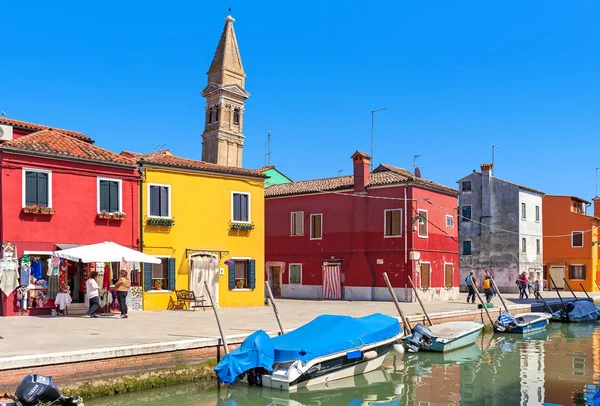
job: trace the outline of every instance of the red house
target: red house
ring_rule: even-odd
[[[281,184],[268,187],[265,192],[266,228],[266,275],[276,296],[290,298],[365,300],[391,300],[382,275],[386,271],[400,301],[412,301],[413,297],[408,277],[410,275],[424,300],[455,298],[458,294],[458,241],[456,213],[458,191],[416,176],[404,169],[382,164],[370,173],[370,156],[358,151],[353,155],[354,175]]]
[[[0,241],[4,244],[13,244],[16,248],[16,257],[28,256],[32,262],[41,267],[44,277],[50,265],[48,261],[53,251],[67,247],[109,241],[137,249],[139,244],[138,236],[139,212],[138,189],[139,174],[133,160],[95,146],[92,139],[78,132],[50,128],[45,126],[0,117]],[[0,315],[8,316],[18,314],[16,291],[8,294],[0,290]],[[53,300],[39,300],[36,306],[29,306],[25,314],[48,314],[54,305]],[[80,269],[69,269],[71,287],[75,292],[82,292],[80,286],[84,284]],[[30,296],[45,296],[49,292],[42,285],[30,290]],[[73,296],[75,301],[83,301],[83,296],[77,293]],[[80,268],[71,263],[72,268]]]

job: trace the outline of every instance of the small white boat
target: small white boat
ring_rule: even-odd
[[[399,340],[403,334],[397,319],[381,314],[375,314],[361,318],[333,315],[322,315],[305,325],[283,335],[271,338],[262,330],[255,332],[245,340],[239,348],[224,357],[215,369],[220,382],[231,384],[241,381],[249,384],[294,392],[301,388],[307,388],[336,380],[366,373],[375,370],[381,366],[385,357]]]
[[[494,325],[494,330],[497,332],[506,333],[525,334],[544,329],[548,325],[549,321],[552,317],[552,315],[548,313],[535,312],[518,314],[514,316],[507,312],[503,312]]]
[[[593,302],[585,300],[579,300],[566,303],[563,308],[557,311],[552,314],[552,320],[563,322],[588,322],[598,320],[600,317],[600,307],[596,306]]]
[[[415,352],[421,350],[439,352],[446,352],[458,349],[473,344],[483,329],[484,325],[478,322],[448,322],[426,327],[422,324],[418,324],[411,330],[412,334],[402,339],[408,352]]]

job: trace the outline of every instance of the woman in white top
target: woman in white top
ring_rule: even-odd
[[[91,317],[95,318],[100,317],[94,313],[100,307],[99,294],[99,287],[95,279],[98,274],[96,271],[92,271],[89,275],[88,279],[86,283],[87,295],[89,303],[89,307],[88,314]]]

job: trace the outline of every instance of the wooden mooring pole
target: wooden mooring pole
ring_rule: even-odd
[[[419,296],[418,292],[410,276],[408,276],[408,279],[422,310],[423,310],[425,316],[431,327],[433,324],[430,319]]]
[[[559,298],[561,303],[563,306],[564,308],[564,302],[562,298],[554,281],[551,275],[549,275],[551,282],[554,287]]]
[[[589,299],[593,301],[591,297],[589,295],[585,289],[582,283],[580,283],[580,285],[583,291],[587,297]]]
[[[222,342],[223,342],[224,350],[225,354],[229,353],[228,345],[223,331],[221,325],[217,309],[214,302],[213,298],[206,280],[204,282],[206,292],[209,297],[211,304],[213,308],[218,327]]]
[[[408,320],[405,316],[399,305],[397,298],[387,275],[384,271],[383,276],[383,277],[385,281],[396,308],[403,322],[404,327],[403,325],[404,334],[407,335],[407,330],[409,333],[412,329]]]
[[[598,289],[600,289],[600,284],[596,281],[594,281]]]
[[[494,323],[494,320],[493,320],[485,302],[483,300],[478,290],[474,280],[473,281],[473,277],[469,275],[469,278],[471,278],[471,286],[472,286],[488,317],[493,327]]]
[[[566,279],[567,278],[563,278],[563,280],[572,294],[577,301],[577,297],[576,295],[570,286],[570,285]]]
[[[265,281],[265,286],[271,303],[273,307],[274,312],[277,322],[279,326],[280,332],[282,335],[285,334],[280,318],[272,293],[270,286],[268,282],[269,281]]]
[[[491,282],[495,292],[496,292],[500,299],[506,312],[510,313],[508,308],[500,292],[495,283],[494,279],[490,276]]]
[[[542,297],[541,293],[538,292],[538,296],[542,301],[544,305],[549,311],[552,315],[553,311],[552,308],[547,304],[546,300]]]

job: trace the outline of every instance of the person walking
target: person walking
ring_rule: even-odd
[[[127,276],[127,270],[121,270],[119,280],[116,282],[115,286],[121,314],[121,318],[128,318],[128,310],[126,302],[129,286],[130,288],[130,282]]]
[[[527,289],[529,282],[524,272],[520,275],[519,282],[520,293],[519,298],[522,299],[528,299],[529,297],[527,291]]]
[[[536,299],[536,301],[540,301],[540,287],[539,280],[535,280],[533,284],[533,287],[534,295]]]
[[[482,286],[483,289],[485,294],[486,299],[486,303],[491,303],[493,296],[493,290],[491,282],[491,276],[487,275],[484,280]]]
[[[95,271],[91,271],[88,278],[86,282],[86,286],[89,308],[87,314],[92,318],[97,318],[100,317],[94,313],[100,307],[99,294],[99,287],[95,279],[99,273]]]
[[[491,285],[491,289],[493,296],[496,296],[497,294],[496,290],[493,283]],[[486,270],[485,273],[485,277],[487,278],[488,276],[491,280],[491,276],[489,270]],[[491,284],[491,281],[490,282]]]
[[[467,303],[475,303],[475,292],[474,287],[473,287],[476,282],[474,278],[473,277],[473,272],[472,270],[468,276],[467,276],[465,280],[468,292],[467,301]],[[472,299],[472,301],[469,300]]]

